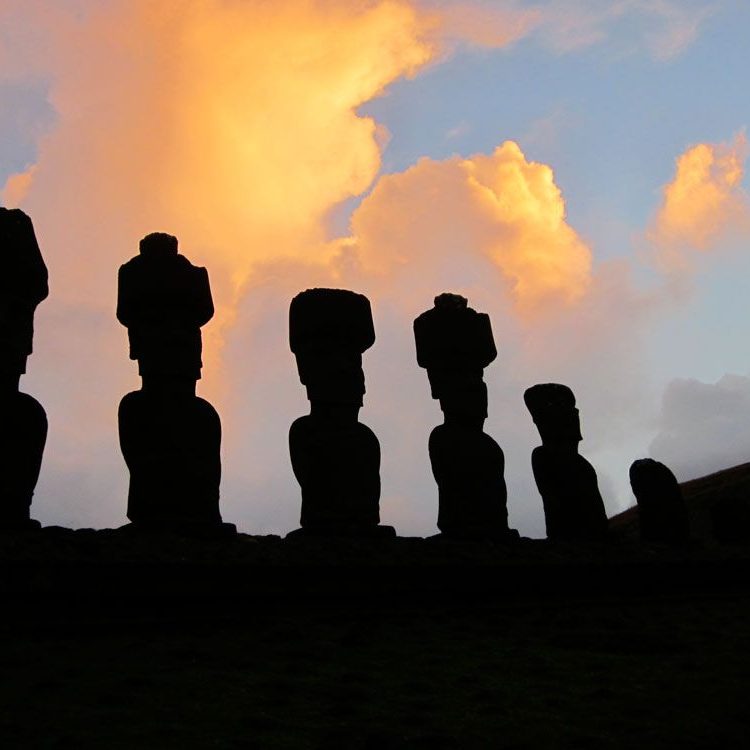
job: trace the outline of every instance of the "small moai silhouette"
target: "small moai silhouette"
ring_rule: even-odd
[[[48,273],[38,244],[30,217],[20,210],[0,207],[0,261],[3,267],[0,276],[0,420],[4,434],[4,446],[0,451],[0,531],[32,530],[40,527],[39,522],[30,518],[30,506],[40,471],[47,434],[47,420],[45,410],[37,400],[19,390],[20,376],[26,372],[27,357],[32,353],[34,316],[37,305],[48,296]]]
[[[393,527],[379,525],[380,473],[380,444],[374,433],[357,419],[365,391],[362,355],[376,341],[370,304],[365,296],[348,290],[316,288],[304,291],[294,297],[289,310],[289,345],[295,356],[300,380],[306,388],[311,413],[294,421],[289,432],[290,457],[294,474],[301,487],[302,501],[300,528],[290,535],[353,536],[395,536]]]
[[[214,311],[208,275],[206,268],[193,266],[186,257],[178,253],[178,238],[164,233],[152,233],[140,240],[140,253],[119,269],[117,318],[128,330],[131,359],[137,360],[143,387],[124,396],[119,407],[119,435],[121,449],[130,473],[127,515],[135,528],[197,534],[233,533],[236,527],[222,522],[219,507],[221,422],[211,403],[196,395],[196,382],[201,376],[202,341],[200,328],[212,318]]]
[[[594,467],[577,451],[581,437],[579,414],[572,389],[564,385],[555,383],[534,385],[524,392],[524,401],[539,431],[543,443],[532,451],[532,465],[534,477],[543,501],[547,536],[551,541],[592,541],[604,538],[607,533],[608,523]]]
[[[497,356],[489,315],[468,307],[468,300],[460,295],[445,293],[434,298],[434,307],[418,316],[413,323],[418,365],[427,370],[432,397],[438,399],[445,421],[433,429],[429,439],[429,455],[439,494],[438,527],[444,537],[464,539],[507,539],[518,534],[508,529],[507,492],[504,477],[504,455],[499,445],[483,429],[487,414],[487,387],[483,380],[483,371]]]
[[[679,543],[687,541],[689,537],[689,524],[686,508],[680,487],[672,471],[664,464],[653,459],[648,458],[636,460],[631,466],[629,472],[630,483],[637,502],[640,532],[641,539],[646,542],[667,543]]]

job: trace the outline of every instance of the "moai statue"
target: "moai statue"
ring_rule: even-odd
[[[177,238],[167,234],[153,232],[140,241],[140,253],[119,269],[117,318],[128,330],[131,359],[137,360],[142,383],[141,390],[129,393],[121,401],[119,411],[120,444],[130,475],[127,515],[135,528],[172,531],[201,535],[234,532],[236,527],[222,522],[219,506],[221,424],[218,414],[209,402],[195,395],[196,381],[201,377],[201,327],[213,317],[214,309],[206,268],[193,266],[178,250]]]
[[[483,380],[483,371],[496,357],[497,353],[488,314],[478,312],[467,306],[467,299],[458,295],[445,293],[435,297],[433,308],[421,314],[413,323],[418,364],[427,370],[433,398],[439,400],[445,421],[433,429],[429,439],[429,453],[432,469],[439,491],[438,527],[444,537],[464,539],[506,539],[518,534],[508,528],[507,495],[504,473],[504,454],[500,447],[483,429],[487,414],[487,387]]]
[[[0,277],[0,420],[4,435],[4,446],[0,451],[0,531],[14,531],[39,528],[40,523],[30,518],[30,506],[40,471],[47,433],[47,418],[43,407],[31,396],[19,391],[20,376],[25,373],[27,357],[32,353],[34,313],[37,305],[48,296],[48,274],[35,235],[31,219],[21,210],[0,208],[0,250],[2,266]]]
[[[608,524],[603,502],[599,491],[596,473],[591,464],[578,453],[578,444],[582,439],[578,412],[573,392],[565,385],[549,383],[536,385],[524,391],[524,400],[540,433],[543,444],[532,451],[532,465],[534,477],[543,501],[547,535],[550,540],[562,541],[603,539],[607,533]]]
[[[289,436],[291,464],[302,491],[301,529],[291,534],[331,536],[395,536],[393,527],[379,525],[380,471],[380,447],[376,435],[357,419],[365,391],[362,355],[376,341],[370,305],[366,297],[348,290],[330,289],[309,289],[295,296],[290,305],[289,318],[290,347],[296,358],[300,380],[306,388],[311,407],[310,414],[299,418],[291,425]]]
[[[672,471],[663,463],[648,458],[635,461],[630,468],[629,474],[631,486],[637,502],[641,540],[646,542],[669,543],[679,543],[687,541],[689,536],[689,526],[686,508],[680,487]]]

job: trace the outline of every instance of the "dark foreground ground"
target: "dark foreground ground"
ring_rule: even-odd
[[[743,748],[750,742],[748,679],[750,672],[750,600],[747,588],[750,554],[746,548],[694,545],[678,550],[641,546],[625,539],[597,547],[568,547],[527,540],[511,545],[444,544],[418,539],[365,542],[282,541],[277,538],[244,536],[214,541],[134,537],[121,533],[50,529],[22,538],[0,539],[0,588],[6,605],[1,620],[0,748],[437,748]]]

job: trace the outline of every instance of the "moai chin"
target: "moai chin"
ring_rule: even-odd
[[[413,323],[418,364],[427,370],[433,398],[439,400],[445,423],[434,428],[429,439],[429,453],[432,469],[439,491],[438,527],[444,537],[463,539],[508,539],[518,534],[508,529],[506,484],[504,478],[504,454],[500,447],[483,429],[487,413],[487,390],[482,371],[496,358],[497,353],[488,315],[469,308],[467,299],[458,295],[445,293],[435,297],[433,308],[421,314]]]
[[[293,298],[289,312],[289,331],[290,347],[296,358],[299,376],[310,402],[310,414],[299,418],[290,426],[289,439],[291,463],[302,493],[301,528],[290,534],[300,535],[380,537],[396,535],[392,526],[379,526],[380,473],[380,444],[371,429],[357,420],[366,389],[361,356],[376,341],[369,299],[349,290],[317,288],[304,291]]]
[[[48,273],[39,248],[31,219],[21,210],[0,208],[0,250],[4,270],[0,276],[0,420],[5,436],[4,447],[0,453],[0,531],[17,531],[37,529],[41,525],[30,517],[30,506],[40,471],[47,433],[47,420],[45,410],[32,396],[19,391],[20,376],[26,372],[27,357],[32,353],[34,312],[38,304],[48,296]]]
[[[234,525],[222,523],[219,506],[221,422],[211,403],[195,395],[196,381],[201,377],[201,327],[213,317],[214,309],[206,268],[193,266],[187,258],[179,254],[177,238],[167,234],[153,233],[140,240],[140,253],[119,269],[117,318],[128,330],[131,359],[137,360],[143,388],[125,395],[120,404],[119,415],[120,444],[130,475],[127,515],[135,528],[172,531],[201,535],[234,532]]]
[[[535,480],[543,501],[547,535],[551,541],[595,541],[606,537],[608,523],[594,468],[578,451],[581,436],[579,414],[572,390],[563,384],[548,383],[533,386],[524,392],[524,401],[539,431],[543,444],[532,451],[532,466]]]
[[[648,458],[634,461],[630,468],[629,475],[632,490],[637,501],[640,533],[641,539],[646,542],[679,544],[687,541],[689,537],[689,525],[687,512],[679,483],[671,470],[663,463]]]

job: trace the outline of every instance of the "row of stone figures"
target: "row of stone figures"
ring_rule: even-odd
[[[234,525],[223,523],[219,508],[221,422],[212,405],[196,395],[196,381],[201,377],[201,328],[215,313],[207,272],[179,253],[176,237],[156,232],[141,239],[139,254],[119,268],[117,318],[128,330],[130,359],[137,360],[142,387],[122,398],[119,410],[119,441],[130,475],[127,516],[135,528],[205,534],[233,533]],[[310,413],[293,422],[289,435],[290,460],[302,493],[301,528],[291,534],[335,536],[394,536],[394,528],[380,525],[380,445],[374,433],[357,419],[366,388],[361,356],[376,340],[370,304],[366,296],[342,289],[311,289],[294,296],[289,309],[289,340],[310,404]],[[506,540],[518,535],[508,525],[503,451],[483,429],[488,407],[483,371],[497,356],[489,316],[471,309],[464,297],[443,293],[414,322],[417,362],[426,370],[433,398],[438,400],[445,420],[429,436],[429,457],[439,493],[438,527],[445,537]],[[1,468],[0,528],[17,529],[39,526],[29,515],[32,494],[39,474],[47,431],[46,413],[34,398],[19,392],[19,380],[32,349],[34,309],[48,295],[47,272],[29,217],[21,211],[0,208],[0,239],[4,269],[0,284],[0,362],[2,390],[0,406],[6,439]],[[574,394],[566,385],[550,383],[531,386],[523,396],[543,442],[532,453],[533,472],[543,503],[548,538],[558,540],[597,540],[607,535],[607,520],[594,468],[578,451],[581,434]],[[653,541],[675,541],[687,538],[687,518],[677,482],[668,467],[646,458],[632,464],[631,483],[639,505],[642,536]]]

